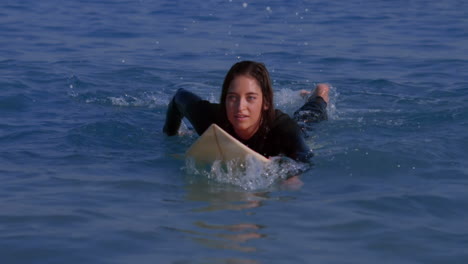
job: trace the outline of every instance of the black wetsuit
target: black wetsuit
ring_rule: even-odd
[[[165,126],[163,130],[168,135],[175,135],[179,128],[183,117],[186,117],[200,136],[211,124],[215,123],[219,125],[236,138],[252,149],[266,157],[284,155],[298,161],[307,162],[314,155],[305,142],[303,132],[309,128],[307,124],[327,119],[326,102],[320,97],[315,97],[308,100],[299,110],[294,113],[295,120],[279,110],[275,110],[275,117],[273,122],[267,133],[264,136],[257,132],[248,140],[243,140],[238,137],[231,127],[225,127],[226,121],[226,117],[222,116],[219,104],[211,103],[184,89],[179,89],[171,101],[168,107]]]

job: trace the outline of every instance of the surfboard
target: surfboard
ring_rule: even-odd
[[[186,156],[194,159],[198,163],[212,163],[217,160],[220,160],[225,162],[233,160],[245,161],[246,157],[250,155],[257,160],[266,163],[270,160],[256,152],[245,145],[215,124],[212,124],[192,145],[186,152]]]

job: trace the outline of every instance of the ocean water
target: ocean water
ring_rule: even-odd
[[[468,73],[468,5],[466,1],[356,1],[213,1],[125,0],[105,1],[5,1],[0,2],[0,199],[0,263],[450,263],[468,263]],[[332,85],[330,119],[315,126],[308,141],[315,153],[312,167],[299,176],[303,184],[285,185],[279,180],[285,172],[280,169],[266,175],[250,169],[242,176],[216,171],[194,171],[185,161],[184,152],[196,138],[187,122],[178,137],[167,137],[161,133],[167,104],[177,88],[185,87],[212,101],[217,101],[225,73],[233,63],[246,59],[263,61],[270,70],[276,94],[276,106],[290,114],[303,103],[297,91],[312,88],[320,81]]]

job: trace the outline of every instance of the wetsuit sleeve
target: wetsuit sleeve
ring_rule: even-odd
[[[299,140],[297,142],[297,146],[293,155],[293,159],[303,162],[310,162],[311,159],[314,155],[312,151],[307,145],[305,142],[304,138],[301,136]]]
[[[276,119],[274,129],[273,127],[272,133],[273,139],[270,146],[274,148],[271,152],[277,155],[282,154],[297,161],[308,162],[313,157],[313,153],[309,147],[306,143],[304,138],[303,133],[298,126],[295,121],[285,114],[279,114],[278,118]]]
[[[299,123],[306,123],[319,122],[328,119],[327,110],[327,104],[323,98],[319,96],[311,98],[300,108],[294,113],[294,119]]]
[[[292,124],[282,138],[283,138],[284,154],[289,157],[297,161],[305,162],[309,162],[312,157],[313,157],[313,153],[309,147],[306,143],[302,133],[299,128],[296,124]]]
[[[177,134],[179,128],[184,117],[188,119],[194,128],[196,132],[200,135],[216,120],[215,113],[220,112],[215,110],[219,109],[219,105],[211,103],[202,99],[197,95],[182,88],[176,91],[176,93],[168,105],[165,124],[163,130],[164,133],[170,136]]]

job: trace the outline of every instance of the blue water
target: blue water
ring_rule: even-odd
[[[5,263],[468,263],[468,73],[468,5],[466,1],[240,1],[234,0],[212,1],[122,1],[7,1],[0,2],[0,236],[0,260]],[[302,102],[296,91],[312,88],[317,82],[326,82],[333,86],[329,121],[316,125],[308,141],[316,154],[313,167],[299,177],[304,185],[286,186],[278,182],[263,181],[255,174],[247,176],[258,180],[254,185],[213,176],[189,170],[182,154],[196,138],[187,123],[179,137],[167,138],[161,132],[167,104],[174,91],[183,86],[212,101],[217,101],[224,75],[232,64],[243,59],[263,61],[271,71],[278,107],[291,114]]]

